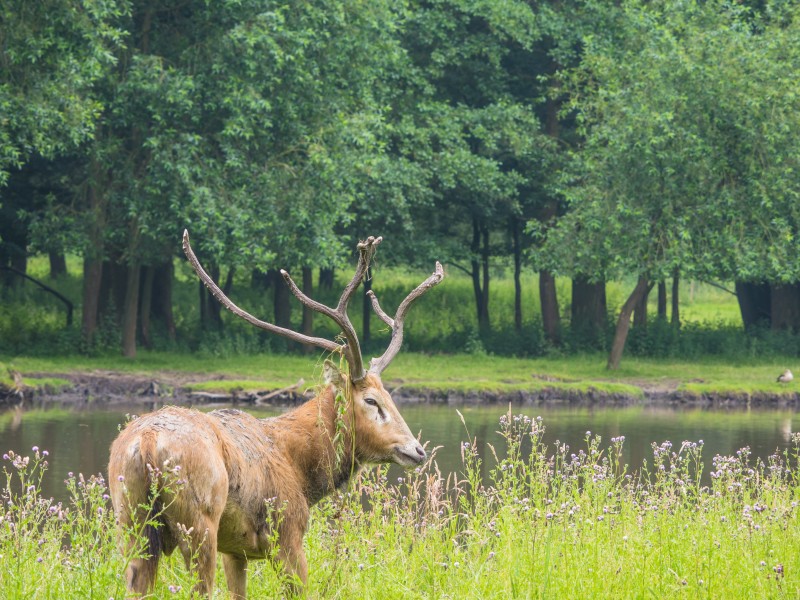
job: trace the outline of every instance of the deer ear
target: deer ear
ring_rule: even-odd
[[[340,389],[344,384],[344,378],[338,367],[331,361],[326,359],[323,365],[323,374],[325,385],[333,384],[335,388]]]

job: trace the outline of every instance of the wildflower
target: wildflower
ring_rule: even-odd
[[[119,474],[118,479],[119,482],[123,482],[124,480],[124,476]]]
[[[73,478],[74,477],[74,473],[70,471],[69,473],[68,471],[68,476],[69,478]]]
[[[181,586],[170,585],[168,588],[170,592],[174,594],[175,593],[179,592],[181,590]]]
[[[43,450],[42,452],[42,456],[46,457],[49,456],[49,452],[47,450]]]
[[[358,567],[359,570],[363,570],[364,568],[364,564],[359,562]]]
[[[488,558],[494,558],[495,554],[495,553],[496,552],[492,551],[488,554]]]
[[[42,557],[37,557],[36,562],[39,563],[43,562],[43,561]]]
[[[9,454],[5,453],[3,454],[3,458],[4,460],[8,460],[10,459]]]

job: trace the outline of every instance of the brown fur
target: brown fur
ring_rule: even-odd
[[[148,558],[132,559],[127,571],[128,590],[141,595],[153,589],[160,554],[180,549],[188,567],[196,569],[200,580],[198,591],[209,596],[212,592],[217,552],[222,553],[226,578],[232,598],[245,598],[247,560],[269,558],[281,564],[298,592],[307,580],[307,564],[302,545],[311,506],[348,480],[364,463],[395,462],[410,467],[425,460],[425,453],[409,430],[378,376],[371,374],[351,386],[338,372],[329,377],[331,384],[318,396],[283,416],[260,420],[234,409],[205,413],[171,406],[132,421],[111,445],[109,477],[113,506],[122,526],[146,534]],[[332,441],[337,432],[336,391],[348,389],[339,457]],[[155,517],[161,526],[141,529],[149,518]],[[123,550],[130,551],[137,538],[128,535]],[[154,515],[137,507],[156,504]],[[273,531],[277,525],[278,548],[272,548]],[[149,490],[154,480],[158,491],[154,498]],[[179,464],[180,470],[169,476],[163,475]],[[192,531],[188,536],[181,534],[181,526]]]

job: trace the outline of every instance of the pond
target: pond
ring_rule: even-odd
[[[602,436],[601,448],[607,447],[612,437],[625,436],[622,459],[633,468],[638,468],[645,459],[652,460],[651,442],[671,441],[677,448],[683,440],[704,442],[703,455],[707,473],[714,454],[729,455],[744,447],[749,447],[753,456],[764,459],[776,450],[781,451],[790,446],[791,432],[800,429],[800,414],[790,409],[707,409],[680,407],[657,407],[648,405],[632,407],[512,407],[513,413],[532,417],[541,416],[546,429],[544,440],[549,449],[554,449],[556,440],[569,445],[573,451],[586,447],[586,432]],[[43,482],[43,494],[62,500],[66,497],[65,480],[69,472],[88,474],[106,473],[109,447],[127,413],[140,414],[148,411],[140,405],[110,409],[9,411],[0,416],[0,453],[9,450],[28,455],[34,445],[49,451],[49,467]],[[499,417],[509,409],[500,405],[483,407],[406,404],[399,408],[413,432],[421,432],[421,440],[429,442],[428,447],[440,446],[435,457],[442,474],[461,470],[460,444],[468,439],[476,439],[485,459],[482,466],[485,478],[494,463],[486,444],[491,444],[502,456],[503,444],[499,433]],[[262,417],[278,414],[278,409],[246,409],[253,414]],[[463,415],[468,434],[457,412]]]

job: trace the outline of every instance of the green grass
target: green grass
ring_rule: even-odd
[[[407,472],[402,481],[388,481],[386,468],[365,470],[347,489],[313,508],[305,545],[309,563],[308,598],[553,598],[557,599],[690,597],[695,598],[796,598],[800,592],[799,453],[800,436],[793,434],[791,449],[762,463],[751,460],[747,452],[712,459],[702,455],[702,443],[653,445],[653,456],[642,465],[623,465],[625,438],[614,438],[604,447],[598,438],[587,437],[582,448],[553,448],[541,442],[546,423],[509,413],[499,424],[505,443],[486,459],[492,467],[488,486],[481,478],[481,460],[471,442],[462,443],[463,461],[459,474],[439,473],[434,459],[422,468]],[[38,482],[47,457],[38,449],[0,461],[6,476],[0,514],[0,597],[12,600],[27,598],[123,598],[125,558],[116,548],[114,523],[103,479],[70,474],[66,482],[71,500],[62,506],[40,496]],[[162,562],[154,598],[189,598],[194,580],[176,554]],[[280,580],[267,562],[254,562],[248,575],[248,593],[253,598],[279,597],[282,592]],[[219,563],[215,598],[227,598]],[[700,484],[700,472],[711,472],[710,485]]]
[[[605,355],[597,354],[525,359],[480,355],[430,355],[415,353],[400,353],[382,376],[388,389],[407,388],[436,391],[511,393],[521,391],[533,392],[544,389],[563,390],[579,393],[592,389],[604,393],[641,397],[642,389],[679,390],[694,394],[723,393],[743,395],[759,393],[777,395],[796,394],[797,384],[781,385],[774,380],[786,367],[795,368],[795,359],[788,357],[736,362],[718,358],[687,361],[628,358],[618,371],[610,372],[605,369]],[[292,385],[302,378],[306,387],[312,387],[321,380],[322,355],[246,355],[228,358],[204,358],[194,354],[143,352],[134,360],[115,357],[90,358],[82,356],[47,358],[0,356],[0,360],[21,371],[31,385],[44,384],[56,387],[64,382],[59,374],[102,371],[135,375],[152,379],[178,379],[180,384],[190,389],[225,392],[240,389],[245,391],[278,389]],[[47,374],[47,379],[32,378],[43,374]]]

